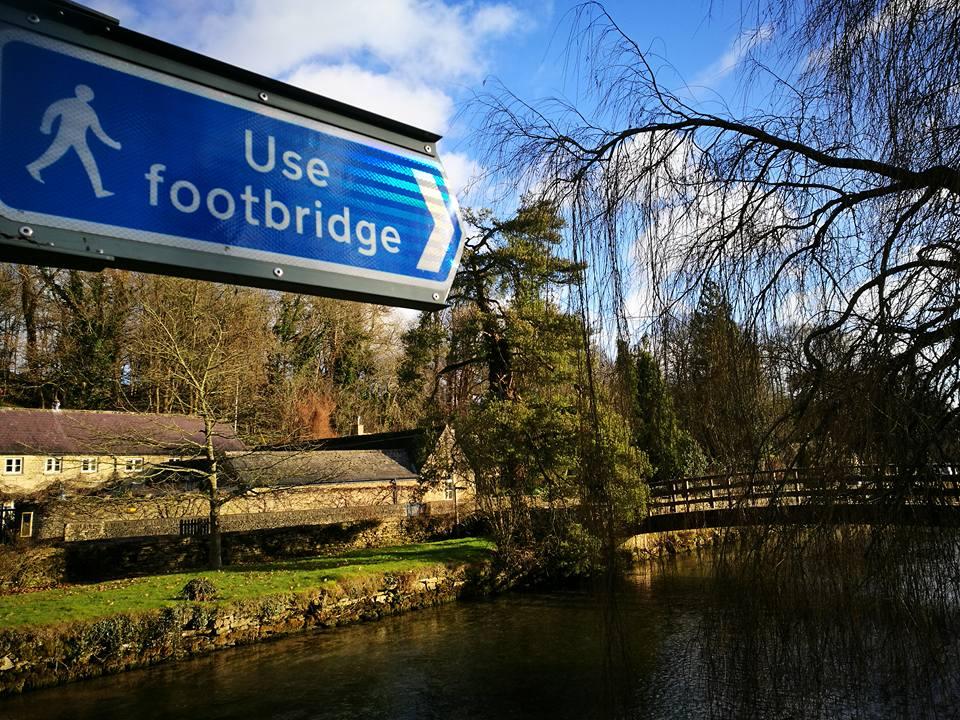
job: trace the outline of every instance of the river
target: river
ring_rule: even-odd
[[[939,716],[944,696],[930,706],[895,693],[863,705],[847,698],[829,678],[816,687],[817,698],[796,698],[796,689],[782,684],[783,674],[772,673],[757,705],[742,705],[743,692],[730,692],[729,682],[755,687],[753,680],[730,672],[730,659],[705,663],[703,638],[717,600],[708,579],[708,562],[694,556],[637,570],[612,594],[594,589],[511,593],[492,599],[462,602],[368,624],[314,632],[261,645],[227,650],[197,659],[64,686],[0,700],[0,720],[84,720],[147,720],[159,718],[307,720],[317,718],[475,719],[632,717],[637,718],[796,717],[799,707],[818,717],[877,718]],[[770,703],[780,685],[790,700]]]

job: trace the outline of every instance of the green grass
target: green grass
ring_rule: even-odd
[[[77,585],[51,590],[15,595],[0,596],[0,628],[30,625],[46,625],[104,617],[118,613],[141,612],[178,604],[177,596],[190,578],[207,577],[217,586],[220,603],[283,593],[302,592],[331,586],[340,582],[350,583],[386,573],[398,573],[441,565],[469,563],[489,558],[494,545],[486,540],[470,538],[438,542],[356,551],[332,557],[299,558],[267,564],[232,567],[217,571],[196,571],[107,582],[91,585]]]

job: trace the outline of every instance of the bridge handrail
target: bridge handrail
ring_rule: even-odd
[[[910,486],[916,488],[926,487],[937,488],[960,484],[960,480],[949,480],[926,478],[908,478],[906,483],[900,478],[873,478],[866,476],[854,476],[845,478],[825,480],[814,482],[804,479],[787,479],[777,482],[757,482],[753,481],[735,482],[720,482],[708,484],[686,485],[679,483],[671,487],[661,486],[651,489],[651,496],[683,495],[714,490],[725,490],[770,488],[802,487],[814,490],[825,488],[844,488],[883,487],[894,489]]]
[[[843,504],[872,504],[889,501],[911,504],[939,501],[946,505],[960,505],[960,466],[949,464],[937,464],[919,468],[904,468],[894,465],[859,465],[842,468],[794,468],[723,473],[671,480],[650,484],[651,496],[648,507],[653,514],[688,512],[695,509],[751,505],[759,501],[779,501],[789,504],[821,504],[825,501]]]
[[[648,483],[652,491],[682,483],[698,485],[718,479],[727,480],[738,478],[761,479],[767,477],[781,476],[786,480],[789,475],[794,481],[802,478],[851,477],[860,478],[871,477],[903,477],[898,466],[890,465],[886,466],[852,466],[836,468],[793,468],[751,471],[739,471],[657,481]],[[948,465],[934,465],[924,469],[938,469],[938,478],[957,476],[960,480],[960,466]],[[931,478],[931,475],[914,472],[906,476],[913,479]]]
[[[960,476],[960,464],[946,463],[938,463],[924,466],[920,468],[890,464],[864,464],[829,467],[802,467],[780,468],[757,470],[738,470],[656,481],[649,482],[651,488],[678,482],[690,482],[724,478],[747,477],[759,477],[790,473],[794,474],[815,475],[835,474],[839,472],[850,474],[863,474],[867,470],[871,470],[870,475],[899,476],[900,470],[935,469],[939,470],[940,476]],[[914,474],[910,477],[923,477],[918,474]]]

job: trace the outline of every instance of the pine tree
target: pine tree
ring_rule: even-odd
[[[695,440],[680,425],[667,387],[656,359],[646,348],[638,347],[632,350],[622,341],[618,346],[616,366],[626,416],[631,427],[631,444],[645,453],[652,464],[652,481],[663,481],[699,474],[705,467],[705,458]]]

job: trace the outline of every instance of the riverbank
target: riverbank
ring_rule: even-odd
[[[489,585],[493,545],[486,540],[464,539],[355,552],[335,557],[304,558],[258,566],[232,568],[215,572],[180,573],[0,597],[0,696],[208,653],[226,647],[249,644],[318,627],[327,627],[372,619],[451,601],[468,592],[483,592]],[[217,600],[196,602],[177,599],[186,582],[196,578],[208,579],[217,590]]]
[[[604,586],[584,583],[552,591],[505,592],[481,601],[457,602],[329,630],[316,630],[200,656],[183,663],[171,663],[0,699],[0,720],[84,720],[159,720],[163,718],[215,718],[226,720],[257,718],[361,718],[368,720],[467,718],[474,720],[520,720],[524,718],[595,718],[603,707],[603,679],[597,676],[609,656],[601,629],[608,606]],[[616,585],[632,662],[630,675],[619,676],[640,704],[622,713],[636,718],[701,717],[698,695],[688,687],[688,664],[679,673],[674,650],[695,647],[689,635],[675,635],[688,630],[689,609],[701,607],[703,584],[696,569],[688,574],[684,563],[649,566],[643,574]]]
[[[686,554],[715,547],[730,537],[731,529],[710,529],[678,530],[643,534],[633,536],[621,544],[621,549],[629,554],[634,562],[639,563],[646,561]]]

